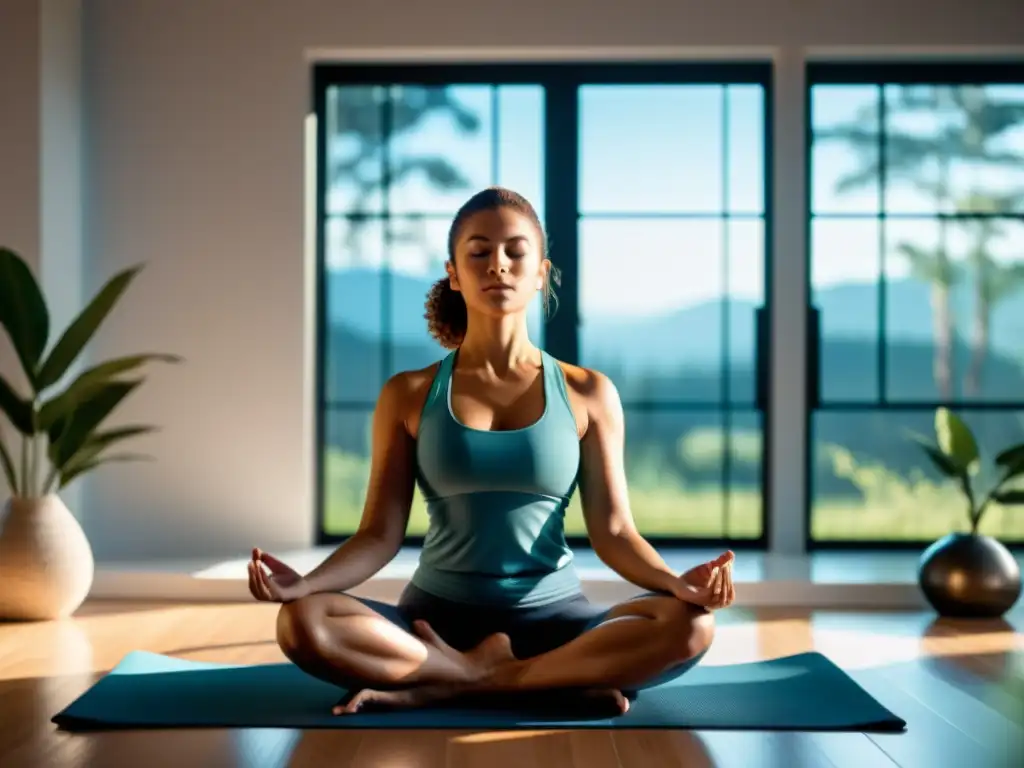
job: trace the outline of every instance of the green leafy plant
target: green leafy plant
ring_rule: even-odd
[[[921,447],[932,462],[944,476],[957,482],[966,500],[971,532],[976,535],[983,516],[991,503],[1008,506],[1024,504],[1024,489],[1006,487],[1012,481],[1024,475],[1024,444],[1019,444],[1001,451],[994,458],[997,478],[986,493],[980,494],[976,486],[976,479],[981,466],[981,457],[977,441],[971,429],[954,413],[946,408],[938,408],[935,415],[935,443],[920,435],[912,434],[911,438]]]
[[[125,439],[154,431],[156,426],[133,425],[103,430],[104,421],[145,378],[123,378],[151,361],[179,363],[179,356],[167,354],[141,354],[117,358],[86,368],[64,387],[58,386],[141,269],[141,265],[124,270],[111,278],[49,348],[51,337],[50,311],[39,286],[27,264],[13,251],[0,247],[0,324],[8,335],[30,390],[25,396],[0,375],[0,409],[21,438],[20,467],[16,467],[14,457],[0,434],[0,464],[13,496],[40,497],[66,486],[72,479],[106,462],[150,459],[140,454],[110,454],[108,449]]]

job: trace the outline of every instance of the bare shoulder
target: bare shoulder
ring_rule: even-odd
[[[382,391],[382,395],[403,400],[414,397],[422,391],[425,395],[435,377],[440,365],[440,360],[423,368],[398,372],[387,380]]]
[[[595,422],[617,421],[621,419],[622,408],[619,393],[611,379],[605,374],[597,370],[558,361],[564,373],[568,390],[578,422],[583,415],[586,427]]]
[[[419,417],[441,362],[437,361],[426,367],[399,372],[391,376],[385,383],[380,395],[378,406],[382,411],[388,411],[394,420],[403,422],[410,434],[415,437],[418,431]]]

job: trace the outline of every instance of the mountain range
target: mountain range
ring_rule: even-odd
[[[721,301],[707,301],[658,316],[633,319],[613,316],[583,319],[581,342],[589,365],[600,359],[615,359],[624,366],[657,370],[676,367],[683,361],[689,367],[720,367],[722,359],[723,313]],[[812,300],[820,311],[823,336],[831,341],[849,340],[873,342],[879,338],[879,289],[876,283],[848,283],[817,290]],[[339,325],[360,336],[375,339],[381,338],[381,277],[378,271],[362,269],[327,273],[327,309],[329,326]],[[888,281],[885,288],[886,342],[931,345],[933,337],[930,286],[915,280]],[[423,313],[424,300],[432,281],[392,273],[390,280],[390,337],[398,343],[429,343]],[[1024,291],[1008,296],[992,313],[990,349],[1016,359],[1024,350]],[[754,312],[758,306],[748,301],[732,300],[728,309],[729,358],[739,364],[752,365],[755,341]],[[969,286],[961,285],[952,292],[951,303],[959,335],[964,336],[972,321],[973,301]]]
[[[655,317],[633,320],[612,317],[595,319],[584,327],[585,363],[603,370],[615,382],[627,411],[627,448],[630,457],[657,457],[658,464],[695,483],[720,483],[720,465],[693,466],[680,457],[680,437],[722,430],[722,409],[735,409],[734,436],[746,434],[757,444],[762,439],[754,411],[754,304],[736,301],[730,305],[730,367],[722,367],[721,303],[707,302]],[[345,401],[356,409],[328,408],[324,438],[327,445],[365,457],[369,443],[370,413],[386,377],[397,371],[423,367],[439,359],[445,351],[427,336],[422,306],[430,283],[398,275],[390,276],[392,315],[388,344],[381,344],[381,277],[370,271],[330,273],[327,288],[328,325],[324,341],[324,395],[328,402]],[[850,401],[879,402],[877,285],[847,285],[820,290],[815,298],[823,319],[820,392],[823,402]],[[928,286],[908,281],[887,285],[889,329],[885,350],[885,393],[892,402],[941,400],[934,381],[930,299]],[[909,411],[896,407],[892,410],[819,412],[813,419],[813,441],[818,446],[837,444],[897,472],[932,471],[921,451],[909,450],[903,431],[929,432],[931,415],[926,411]],[[996,309],[993,325],[994,348],[985,361],[982,400],[1018,401],[1024,392],[1018,324],[1024,324],[1024,298],[1012,295]],[[1018,418],[1012,413],[968,414],[969,420],[980,419],[978,439],[994,450],[1020,440]],[[860,491],[828,469],[819,468],[815,473],[817,493],[856,494]],[[738,458],[731,469],[733,482],[754,485],[760,482],[760,464]],[[636,400],[705,405],[701,408],[645,414],[630,407]],[[953,347],[955,382],[961,382],[972,350],[961,334]],[[961,327],[969,327],[970,296],[961,290],[952,300]],[[722,403],[725,376],[730,388],[729,406]]]

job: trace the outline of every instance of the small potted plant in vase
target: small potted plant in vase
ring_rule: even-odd
[[[141,354],[112,359],[84,370],[63,387],[59,385],[141,268],[130,268],[112,277],[51,346],[50,313],[39,286],[26,263],[11,250],[0,248],[0,323],[9,338],[27,384],[28,393],[21,393],[0,374],[0,410],[20,441],[20,452],[7,434],[0,433],[0,468],[11,494],[0,516],[0,619],[43,620],[69,616],[83,603],[93,583],[94,563],[91,547],[80,525],[57,494],[74,479],[106,462],[146,459],[145,455],[109,452],[117,442],[155,430],[146,424],[104,429],[107,418],[144,379],[130,376],[150,361],[178,362],[178,356],[163,354]]]
[[[978,533],[984,515],[993,503],[1005,506],[1024,505],[1024,489],[1013,487],[1013,483],[1024,475],[1024,443],[1005,449],[993,458],[998,479],[983,494],[975,487],[981,461],[978,444],[970,428],[948,408],[938,408],[935,417],[936,443],[920,436],[912,436],[943,475],[956,483],[964,499],[969,531],[950,533],[927,548],[920,559],[918,578],[924,597],[941,616],[967,618],[993,618],[1001,616],[1014,605],[1021,593],[1022,585],[1020,567],[1012,553],[994,537]]]

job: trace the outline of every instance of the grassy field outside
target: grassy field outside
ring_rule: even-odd
[[[837,474],[852,473],[863,498],[848,497],[818,501],[812,517],[812,535],[821,540],[851,539],[856,540],[932,540],[951,532],[968,530],[963,499],[954,487],[920,478],[899,478],[879,467],[855,465],[838,453]],[[724,511],[725,497],[721,488],[686,488],[671,481],[654,486],[648,474],[645,482],[631,482],[630,492],[631,508],[639,530],[650,537],[671,536],[702,538],[755,538],[761,533],[761,493],[748,488],[734,489],[729,495],[728,525]],[[362,514],[369,463],[359,456],[332,450],[328,452],[325,469],[326,530],[333,535],[348,535],[356,529]],[[991,506],[984,519],[981,531],[1005,541],[1024,541],[1024,509]],[[422,535],[427,531],[428,520],[424,499],[417,488],[412,507],[407,535]],[[585,535],[579,493],[575,495],[566,514],[567,535]]]

